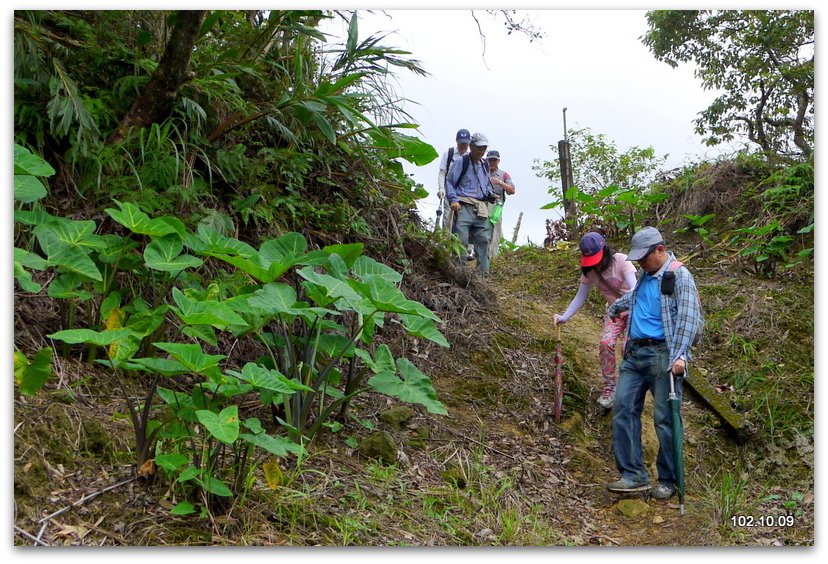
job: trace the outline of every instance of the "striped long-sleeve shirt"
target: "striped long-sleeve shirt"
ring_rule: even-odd
[[[701,333],[703,322],[703,315],[694,279],[692,275],[686,267],[682,266],[674,271],[676,276],[674,295],[659,294],[661,315],[665,336],[670,352],[670,365],[680,358],[690,361],[691,355],[690,350],[696,335]],[[626,310],[632,311],[635,306],[637,294],[644,272],[639,273],[637,286],[631,291],[623,295],[608,308],[608,314],[613,317]],[[659,288],[662,276],[669,268],[670,263],[676,259],[671,251],[665,264],[652,276],[658,278]]]

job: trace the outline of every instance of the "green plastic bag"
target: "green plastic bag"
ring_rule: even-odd
[[[503,202],[499,202],[494,205],[492,210],[489,215],[489,219],[492,225],[496,225],[500,221],[502,217],[503,206],[504,206]]]

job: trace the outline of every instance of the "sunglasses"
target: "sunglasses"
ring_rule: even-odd
[[[639,259],[638,258],[638,262],[647,260],[647,259],[651,254],[657,250],[658,246],[662,244],[663,243],[659,243],[654,245],[650,246],[646,254]]]

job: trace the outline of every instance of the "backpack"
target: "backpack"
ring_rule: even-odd
[[[675,258],[669,266],[667,271],[662,275],[661,286],[660,290],[662,294],[673,296],[675,287],[675,271],[685,264]],[[696,333],[693,337],[692,344],[695,346],[701,341],[704,324],[704,319],[703,312],[701,309],[701,300],[698,292],[698,288],[696,288],[696,296],[700,309],[700,323]]]
[[[453,163],[453,159],[455,150],[454,145],[448,149],[446,164],[446,177],[447,177]],[[445,189],[445,178],[443,182],[443,189]]]

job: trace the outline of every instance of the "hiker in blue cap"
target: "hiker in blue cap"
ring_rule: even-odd
[[[489,176],[488,165],[483,159],[489,141],[483,133],[473,133],[470,142],[470,154],[464,156],[452,166],[446,178],[446,196],[456,216],[456,232],[464,246],[473,243],[478,270],[487,275],[489,270],[488,249],[492,228],[489,218],[488,204],[497,201],[498,197],[494,192]]]
[[[470,132],[466,129],[459,129],[456,135],[456,147],[451,147],[446,150],[441,157],[439,164],[438,179],[438,206],[441,206],[441,217],[442,223],[440,227],[447,231],[451,231],[453,227],[453,215],[450,204],[446,198],[445,181],[448,172],[455,161],[462,159],[462,156],[468,153],[471,136]]]
[[[592,287],[596,286],[610,305],[636,285],[636,269],[624,253],[614,253],[601,235],[595,232],[588,232],[582,238],[579,245],[581,253],[581,276],[579,290],[564,313],[554,316],[556,325],[566,323],[584,304]],[[599,344],[599,357],[603,382],[603,388],[597,402],[604,409],[612,408],[616,391],[616,345],[619,340],[623,343],[628,319],[627,312],[623,312],[618,318],[612,319],[606,314],[604,318],[601,338]]]
[[[675,392],[680,402],[682,378],[685,374],[691,347],[700,337],[703,325],[702,311],[694,279],[690,271],[669,252],[659,231],[651,226],[635,233],[627,260],[637,261],[641,269],[636,286],[608,307],[608,315],[613,318],[629,310],[629,336],[620,370],[613,413],[613,449],[621,479],[606,486],[612,492],[644,491],[651,488],[650,478],[643,461],[641,438],[641,416],[647,391],[653,396],[655,430],[659,443],[657,463],[658,482],[650,494],[656,499],[665,500],[675,494],[677,478],[673,453],[673,423],[668,401],[670,390],[670,372],[675,378]]]

